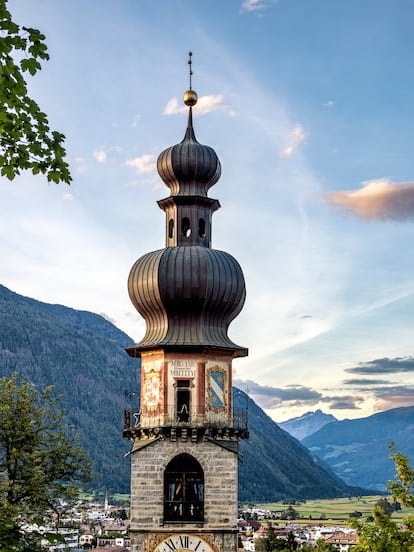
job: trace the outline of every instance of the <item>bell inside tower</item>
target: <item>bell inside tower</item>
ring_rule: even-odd
[[[190,408],[191,406],[190,401],[191,395],[190,384],[190,380],[185,379],[185,380],[177,380],[176,399],[176,418],[178,423],[183,422],[190,422]]]
[[[164,475],[164,521],[202,521],[204,516],[204,473],[202,467],[196,459],[188,454],[180,454],[171,461],[166,468]]]

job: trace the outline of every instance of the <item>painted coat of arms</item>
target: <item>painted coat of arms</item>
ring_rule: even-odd
[[[227,372],[222,368],[216,366],[209,369],[207,375],[208,403],[208,407],[216,412],[225,409],[227,406]]]

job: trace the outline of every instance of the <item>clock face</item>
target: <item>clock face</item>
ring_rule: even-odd
[[[193,535],[181,534],[171,536],[160,543],[154,550],[154,552],[214,552],[210,545],[202,539]]]

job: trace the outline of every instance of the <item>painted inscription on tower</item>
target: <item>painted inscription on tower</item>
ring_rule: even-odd
[[[197,373],[197,363],[195,360],[183,359],[177,360],[170,360],[168,364],[169,374],[174,378],[195,378]]]

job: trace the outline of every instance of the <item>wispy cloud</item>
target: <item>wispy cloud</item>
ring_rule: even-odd
[[[125,161],[126,166],[135,168],[138,174],[146,174],[154,172],[156,168],[156,160],[155,155],[151,154],[144,154],[143,156],[137,157],[133,159],[129,159]]]
[[[247,390],[248,393],[263,409],[270,410],[278,408],[282,405],[292,407],[302,407],[311,408],[321,403],[328,405],[330,410],[340,410],[359,409],[358,404],[362,403],[364,399],[361,395],[343,395],[335,396],[326,395],[309,387],[301,385],[289,385],[282,388],[265,385],[261,385],[251,380],[246,381],[235,379],[234,385],[243,390]]]
[[[63,199],[66,201],[70,201],[74,199],[74,197],[72,193],[66,193],[63,195]]]
[[[414,405],[414,386],[401,385],[399,386],[394,386],[386,388],[379,388],[375,390],[375,396],[378,400],[374,403],[374,411],[382,411],[402,407]]]
[[[74,159],[76,173],[78,174],[82,174],[84,173],[86,169],[86,165],[84,159],[81,157],[79,156]]]
[[[296,124],[286,137],[285,142],[281,149],[279,151],[279,155],[284,158],[287,158],[292,156],[299,145],[304,141],[306,136],[302,124]]]
[[[325,194],[328,202],[345,210],[364,220],[388,220],[401,221],[414,219],[414,183],[394,183],[386,178],[362,181],[362,188],[355,190],[349,190],[333,192],[329,192]]]
[[[353,378],[355,379],[348,379],[343,381],[343,384],[346,385],[356,386],[362,388],[364,391],[368,387],[376,385],[388,384],[389,382],[387,380],[379,379],[357,378]]]
[[[366,362],[362,362],[356,367],[346,369],[345,371],[349,373],[365,375],[386,374],[391,374],[403,372],[414,372],[414,357],[399,357],[391,359],[386,357]]]
[[[98,163],[103,164],[105,163],[107,159],[107,155],[105,151],[103,150],[95,150],[93,154],[93,155],[95,159]]]
[[[133,119],[131,125],[131,127],[135,128],[138,127],[141,117],[141,115],[140,114],[136,114]]]
[[[265,385],[261,385],[251,380],[244,381],[235,379],[233,384],[243,390],[248,390],[248,394],[263,408],[268,409],[277,408],[282,402],[287,401],[296,403],[300,402],[301,404],[304,402],[314,405],[322,398],[322,394],[319,392],[307,387],[299,385],[292,385],[282,388]]]
[[[203,115],[215,111],[222,111],[226,112],[231,116],[235,116],[236,113],[224,99],[223,95],[208,95],[200,97],[193,109],[199,115]],[[163,113],[166,115],[173,115],[181,113],[185,113],[188,111],[188,107],[178,102],[177,98],[174,97],[168,101]]]
[[[352,395],[351,396],[333,397],[326,397],[321,401],[329,404],[329,410],[356,410],[360,409],[359,404],[363,403],[365,397]]]
[[[270,0],[244,0],[242,4],[242,11],[253,12],[261,12],[268,7],[268,6],[271,2],[268,1]]]

